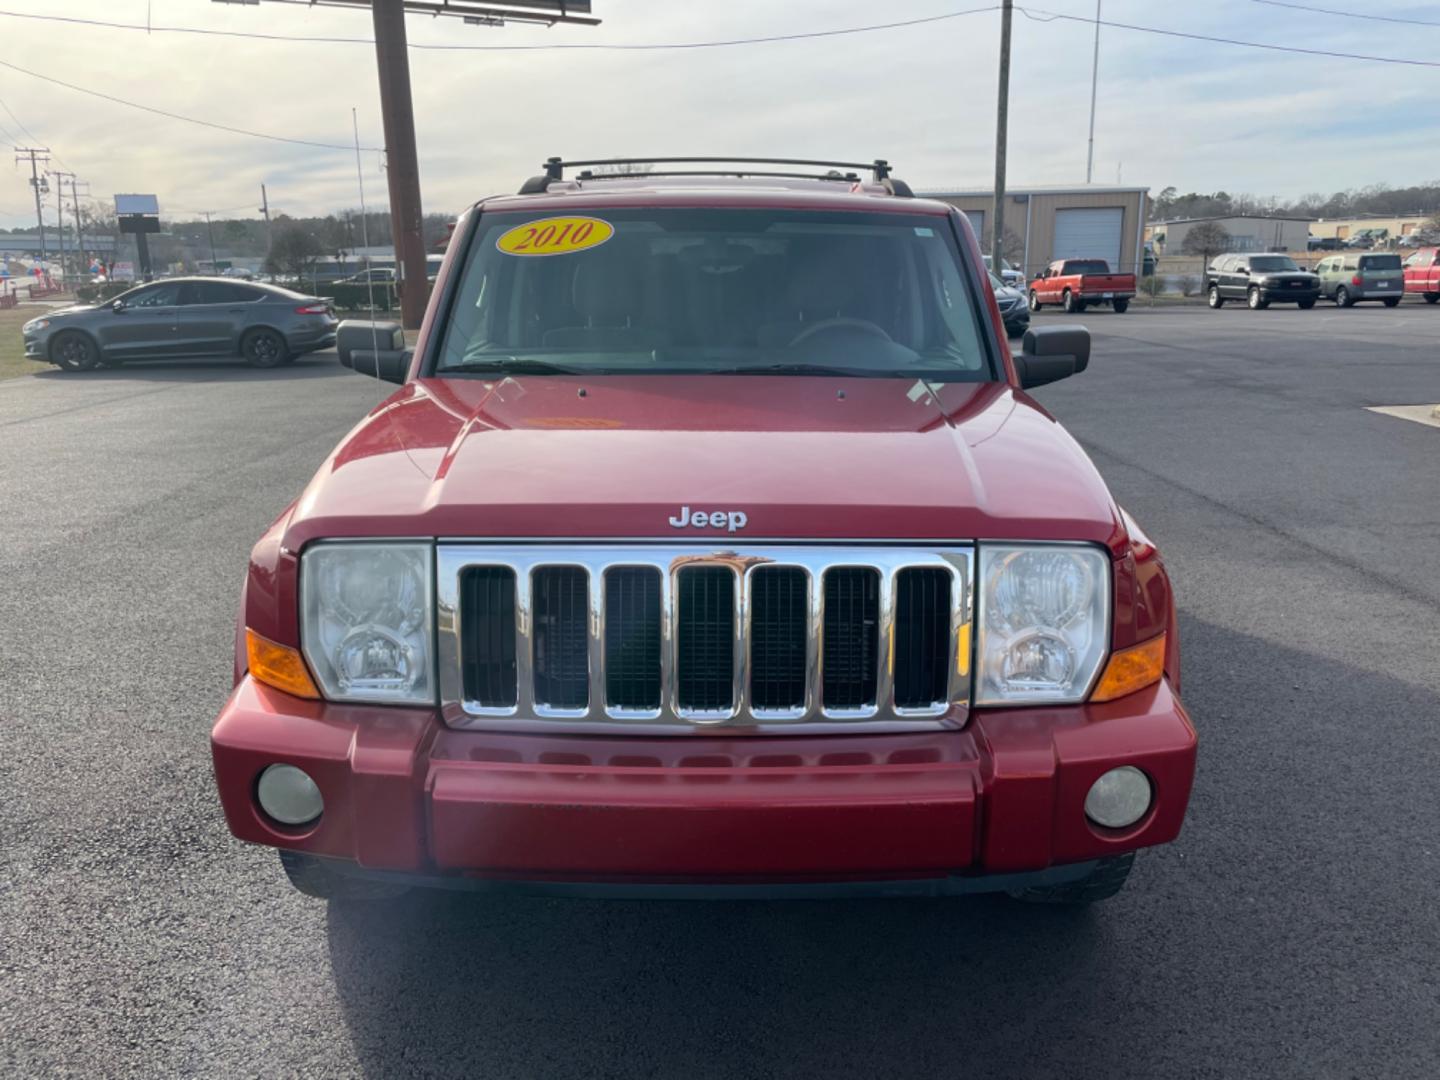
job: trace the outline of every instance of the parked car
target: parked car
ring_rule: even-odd
[[[1310,236],[1307,242],[1307,251],[1336,251],[1343,249],[1344,243],[1339,237],[1318,237]]]
[[[1374,300],[1383,302],[1387,307],[1395,307],[1400,303],[1405,287],[1400,255],[1392,253],[1369,253],[1328,256],[1317,265],[1315,271],[1320,280],[1321,295],[1343,307],[1351,307],[1358,301]]]
[[[175,278],[134,288],[102,304],[78,306],[52,311],[22,326],[26,357],[47,361],[67,371],[84,371],[100,365],[116,368],[128,360],[174,357],[240,356],[256,367],[274,367],[301,354],[333,346],[338,322],[327,301],[274,286],[215,278]]]
[[[375,896],[419,884],[610,895],[1008,892],[1026,899],[1085,903],[1117,892],[1138,849],[1175,839],[1194,777],[1196,734],[1181,703],[1176,604],[1154,544],[1116,503],[1083,449],[1029,393],[1088,366],[1090,337],[1081,326],[1032,328],[1012,358],[957,209],[915,197],[877,161],[875,183],[797,177],[723,175],[567,177],[558,158],[514,195],[483,200],[460,217],[419,344],[406,350],[397,325],[374,329],[380,348],[342,340],[341,362],[398,386],[355,427],[253,549],[237,624],[234,687],[211,733],[215,780],[233,834],[275,848],[293,885],[313,897]]]
[[[1265,309],[1272,303],[1295,303],[1303,310],[1313,308],[1320,293],[1320,279],[1316,274],[1300,268],[1288,254],[1224,254],[1213,261],[1206,272],[1205,289],[1210,307],[1219,309],[1228,300],[1245,300],[1251,309]]]
[[[1025,280],[1024,274],[1002,258],[1002,266],[999,275],[1006,285],[1023,289]],[[985,254],[982,258],[987,271],[994,273],[992,256]]]
[[[393,268],[387,267],[379,268],[373,267],[361,271],[351,276],[339,279],[333,284],[342,285],[393,285],[396,280],[396,272]]]
[[[1125,312],[1137,289],[1135,274],[1111,272],[1108,262],[1102,259],[1069,259],[1052,262],[1030,285],[1029,301],[1032,311],[1039,311],[1043,304],[1059,304],[1066,312],[1080,313],[1089,305],[1109,304],[1117,314]]]
[[[1427,247],[1417,250],[1404,259],[1403,265],[1404,285],[1404,293],[1422,295],[1426,302],[1433,304],[1440,300],[1440,247]]]
[[[1432,246],[1440,242],[1440,234],[1427,230],[1416,230],[1400,238],[1397,242],[1397,247],[1411,249]]]
[[[992,272],[988,277],[999,307],[1007,336],[1012,339],[1023,337],[1030,324],[1030,312],[1025,292],[1021,289],[1008,286]]]

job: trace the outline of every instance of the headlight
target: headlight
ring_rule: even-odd
[[[51,320],[44,318],[39,318],[25,323],[22,327],[22,333],[31,333],[46,329],[51,325]]]
[[[1016,308],[1028,309],[1028,296],[1022,292],[1016,302]]]
[[[1110,630],[1110,572],[1108,556],[1096,547],[1060,545],[982,545],[980,553],[976,702],[981,705],[1079,702],[1084,699],[1107,652]]]
[[[326,697],[333,700],[402,703],[434,703],[432,670],[433,642],[432,546],[419,543],[339,543],[314,546],[303,554],[300,571],[303,651]]]

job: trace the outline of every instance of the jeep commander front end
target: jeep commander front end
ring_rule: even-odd
[[[211,736],[219,795],[235,836],[278,848],[293,883],[313,896],[375,896],[418,883],[637,895],[945,894],[1001,890],[1026,898],[1086,902],[1118,891],[1138,849],[1177,837],[1191,788],[1197,739],[1182,705],[1174,600],[1156,548],[1114,501],[1086,454],[1025,389],[1084,369],[1089,335],[1073,325],[1030,330],[1023,355],[1011,355],[971,228],[951,206],[916,198],[877,161],[872,179],[826,163],[763,163],[723,175],[565,176],[555,161],[517,195],[484,200],[460,218],[413,354],[387,331],[341,360],[402,384],[347,436],[253,550],[237,628],[235,685]],[[781,165],[823,165],[814,176],[772,177]]]

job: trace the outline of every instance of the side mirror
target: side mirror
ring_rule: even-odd
[[[125,311],[127,306],[124,300],[120,299],[114,299],[110,305],[112,312],[119,313]]]
[[[405,382],[414,352],[406,347],[403,329],[399,323],[347,320],[338,325],[336,335],[336,348],[341,365],[363,374],[397,384]]]
[[[1024,335],[1021,353],[1013,358],[1022,389],[1028,389],[1051,383],[1081,372],[1088,367],[1091,345],[1088,329],[1078,325],[1059,325],[1041,328],[1031,328]]]

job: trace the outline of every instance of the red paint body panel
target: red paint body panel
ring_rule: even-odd
[[[702,732],[666,738],[544,736],[444,730],[430,710],[361,707],[301,701],[246,679],[233,692],[211,734],[217,778],[229,827],[241,839],[352,860],[370,869],[562,880],[807,880],[1025,871],[1097,858],[1172,840],[1179,832],[1192,778],[1196,740],[1187,716],[1167,684],[1100,706],[977,711],[966,730],[920,734],[805,737],[729,737]],[[317,826],[304,831],[276,829],[253,806],[253,786],[260,769],[279,759],[305,768],[320,786],[327,807]],[[1111,835],[1088,824],[1082,810],[1085,794],[1099,774],[1121,762],[1137,765],[1151,777],[1157,795],[1153,811],[1133,829]]]
[[[1404,258],[1404,292],[1416,294],[1440,294],[1440,248],[1420,248]]]

